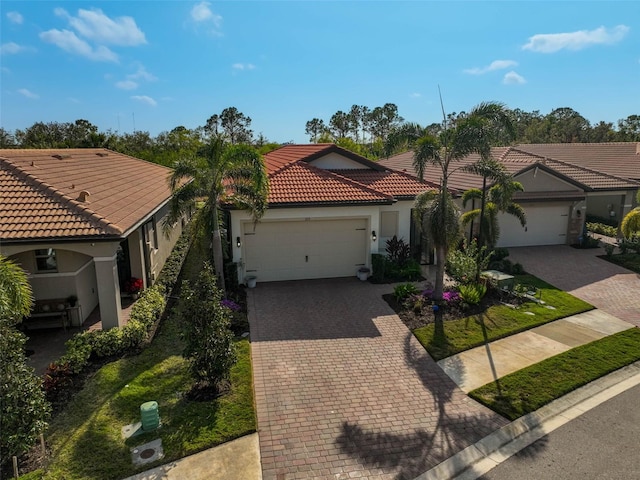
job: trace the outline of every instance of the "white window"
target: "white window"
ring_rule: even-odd
[[[38,272],[57,272],[58,270],[55,250],[51,248],[47,249],[39,249],[35,250],[36,268]]]

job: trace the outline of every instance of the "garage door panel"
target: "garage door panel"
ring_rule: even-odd
[[[498,246],[506,247],[566,244],[570,206],[566,204],[544,204],[528,205],[522,204],[525,210],[527,222],[526,228],[523,228],[515,217],[505,214],[499,214],[500,235]]]
[[[266,222],[259,223],[253,231],[253,225],[246,224],[243,248],[245,267],[248,274],[256,275],[259,281],[268,281],[353,276],[359,266],[366,263],[366,231],[367,221],[363,219],[351,219],[347,220],[322,220],[300,221]]]

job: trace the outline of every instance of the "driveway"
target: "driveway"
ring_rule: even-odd
[[[411,479],[507,423],[506,420],[468,398],[433,361],[380,296],[392,290],[391,285],[372,285],[354,278],[261,284],[249,291],[248,300],[251,326],[253,369],[263,474],[265,480],[283,480],[303,478],[342,479],[352,478]]]
[[[527,247],[509,248],[511,262],[520,262],[526,271],[618,318],[640,327],[640,275],[597,257],[604,254],[603,249],[577,249],[567,246],[545,246],[543,247]]]

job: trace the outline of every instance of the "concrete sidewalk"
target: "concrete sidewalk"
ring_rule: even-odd
[[[251,480],[262,480],[258,434],[254,433],[195,454],[132,476],[123,480]]]
[[[527,331],[498,340],[482,346],[471,349],[441,360],[437,363],[461,389],[467,393],[479,387],[511,373],[573,348],[602,338],[612,334],[632,328],[634,326],[600,310],[596,309],[590,311],[545,324]]]

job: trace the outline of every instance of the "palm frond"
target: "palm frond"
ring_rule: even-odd
[[[483,195],[482,190],[474,188],[465,191],[462,196],[462,204],[466,209],[466,206],[469,200],[481,200]]]
[[[416,145],[414,151],[413,165],[419,178],[423,181],[425,169],[428,163],[436,165],[441,165],[442,160],[441,155],[441,145],[439,139],[431,135],[425,135],[416,142]]]

